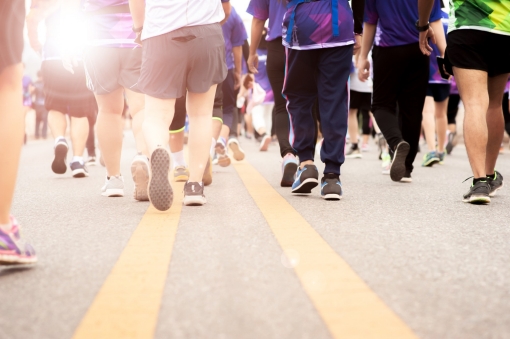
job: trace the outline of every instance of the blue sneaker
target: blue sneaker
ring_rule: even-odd
[[[322,179],[321,188],[321,197],[326,200],[342,200],[342,187],[338,174],[329,173],[324,175]]]
[[[312,192],[310,191],[319,184],[318,177],[318,171],[316,165],[305,165],[302,169],[298,169],[297,175],[295,180],[292,186],[292,193],[308,194]]]
[[[439,163],[440,161],[440,159],[438,153],[439,152],[433,151],[426,153],[423,158],[422,167],[431,167],[435,164]]]

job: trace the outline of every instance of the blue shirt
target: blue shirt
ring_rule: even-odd
[[[247,33],[244,25],[242,20],[236,11],[233,6],[229,17],[222,27],[225,43],[226,59],[227,67],[229,70],[234,68],[233,47],[242,46],[247,38]]]
[[[365,15],[364,22],[375,25],[377,25],[377,29],[375,39],[375,46],[388,47],[405,45],[419,42],[419,33],[415,26],[415,24],[418,19],[418,0],[365,0]],[[442,19],[441,5],[439,0],[435,0],[429,22],[433,22]]]
[[[268,32],[266,38],[267,41],[271,41],[281,37],[282,35],[282,28],[283,18],[287,10],[285,1],[281,0],[251,0],[248,7],[247,12],[257,19],[265,21],[269,18],[268,27]]]

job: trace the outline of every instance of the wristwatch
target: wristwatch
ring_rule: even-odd
[[[430,26],[430,24],[428,21],[427,24],[423,26],[419,26],[419,20],[417,20],[415,24],[416,29],[420,32],[424,32],[428,30]]]

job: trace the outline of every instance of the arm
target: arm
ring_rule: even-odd
[[[234,59],[234,63],[235,83],[234,88],[235,90],[239,89],[241,82],[242,62],[242,46],[237,46],[232,48]]]
[[[130,10],[133,20],[133,24],[135,28],[142,28],[144,24],[145,18],[145,1],[143,0],[129,0],[129,4]]]
[[[39,41],[38,29],[40,22],[44,20],[48,15],[57,9],[61,2],[57,0],[32,0],[31,7],[26,19],[27,23],[27,28],[29,41],[32,48],[37,52],[41,51],[42,47]]]
[[[356,56],[361,46],[361,43],[363,31],[363,20],[364,14],[365,0],[352,0],[352,8],[354,20],[355,43],[353,52]]]
[[[254,73],[258,73],[258,56],[256,51],[258,47],[262,37],[263,27],[264,29],[265,20],[261,20],[254,17],[252,21],[251,30],[251,41],[249,57],[247,62],[250,72]]]
[[[367,80],[370,75],[370,63],[368,60],[368,54],[373,44],[375,36],[376,30],[376,25],[365,22],[364,27],[364,36],[363,36],[361,49],[357,64],[359,80],[363,82]]]
[[[225,16],[225,18],[219,23],[222,25],[227,21],[231,13],[231,5],[229,1],[225,2],[222,2],[223,12],[224,10]]]
[[[419,20],[419,25],[424,26],[428,23],[432,9],[434,4],[434,0],[418,0]],[[419,37],[419,43],[422,53],[426,55],[430,55],[432,50],[428,42],[429,37],[435,44],[434,30],[430,29],[424,32],[420,32]]]
[[[441,20],[438,20],[431,23],[430,24],[430,28],[434,33],[435,38],[436,40],[436,44],[440,52],[441,57],[444,57],[446,46],[446,38],[444,32],[443,24]]]

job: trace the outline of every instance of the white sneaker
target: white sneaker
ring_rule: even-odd
[[[240,147],[239,142],[236,138],[230,138],[228,142],[228,147],[232,150],[234,159],[237,161],[241,161],[245,158],[245,154],[244,150]]]
[[[102,187],[102,191],[101,195],[103,196],[110,197],[123,197],[124,195],[124,181],[123,177],[119,175],[120,176],[111,176],[108,180],[108,176],[105,181],[105,185]]]
[[[259,151],[263,152],[267,151],[272,140],[271,136],[267,135],[265,136],[264,136],[261,142],[259,147]]]
[[[142,201],[149,201],[148,193],[149,173],[149,162],[147,157],[141,154],[137,154],[134,158],[131,164],[131,172],[135,187],[133,195],[135,200]]]

